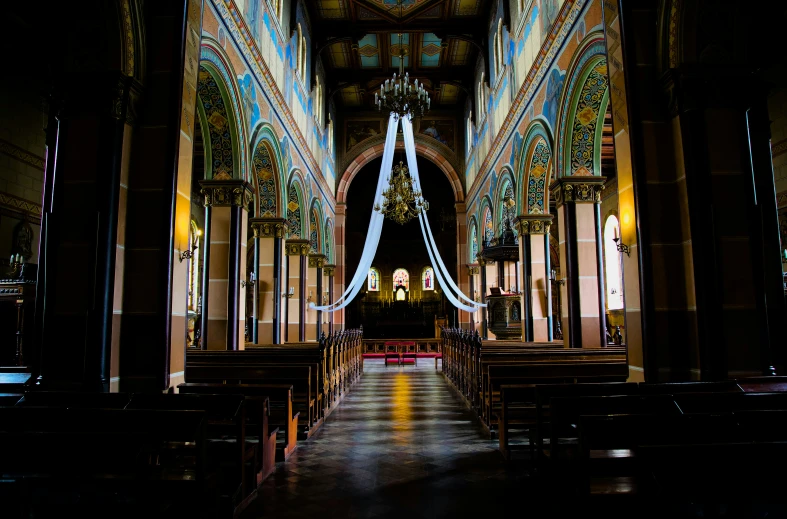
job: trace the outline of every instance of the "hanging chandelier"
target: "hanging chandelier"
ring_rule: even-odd
[[[380,87],[379,94],[375,92],[375,103],[379,111],[391,112],[396,113],[400,118],[409,113],[413,119],[423,116],[430,108],[430,98],[428,92],[424,89],[423,84],[419,84],[417,78],[410,83],[409,73],[404,72],[405,49],[402,43],[402,33],[401,26],[398,33],[399,39],[399,72],[393,74],[393,78],[385,81]],[[404,0],[396,0],[400,10],[400,21],[403,16],[403,6]]]
[[[421,191],[414,191],[411,178],[407,166],[401,161],[392,170],[391,175],[388,180],[389,186],[382,194],[383,198],[382,207],[376,203],[374,207],[375,211],[381,212],[386,217],[402,225],[415,218],[423,211],[428,210],[429,204],[423,197]]]

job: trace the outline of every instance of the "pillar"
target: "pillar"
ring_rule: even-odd
[[[549,233],[553,216],[548,214],[530,214],[517,217],[519,229],[520,267],[520,276],[522,287],[523,308],[525,312],[523,323],[523,338],[527,341],[545,342],[552,340],[550,318],[551,312],[551,296],[549,260]]]
[[[308,292],[307,301],[316,303],[314,305],[321,305],[323,300],[323,270],[325,263],[326,256],[323,254],[310,254],[308,256],[308,269],[307,273],[308,287]],[[306,312],[307,321],[306,338],[307,341],[314,341],[319,340],[322,315],[321,311],[314,310],[307,307]]]
[[[294,292],[292,296],[287,298],[287,324],[285,342],[302,342],[306,340],[306,328],[307,268],[307,256],[310,249],[309,240],[297,239],[287,239],[286,244],[288,287],[294,287]]]
[[[480,270],[480,290],[481,302],[487,304],[487,273],[490,266],[494,267],[494,262],[490,262],[480,257],[478,259],[478,263]],[[488,330],[487,307],[481,307],[481,329],[482,333],[481,335],[483,339],[488,339],[489,330]]]
[[[109,392],[119,200],[124,138],[130,91],[133,79],[117,72],[103,72],[84,78],[86,89],[73,87],[51,102],[46,163],[41,242],[39,253],[39,283],[36,310],[41,356],[38,384],[55,389],[59,387]],[[37,366],[40,361],[29,359]]]
[[[328,279],[325,280],[328,288],[328,297],[324,304],[331,304],[334,300],[334,287],[335,265],[326,264],[323,269],[324,276]],[[328,335],[333,334],[334,328],[334,312],[327,312],[326,318],[328,323]]]
[[[205,267],[209,274],[208,282],[203,285],[203,311],[208,317],[207,330],[203,331],[208,350],[240,350],[244,343],[245,311],[240,311],[241,303],[245,309],[245,288],[240,285],[245,275],[248,208],[253,196],[252,188],[246,181],[239,179],[200,180],[205,201],[206,211],[206,234],[205,238],[207,259]]]
[[[462,293],[471,298],[469,281],[471,277],[460,275],[468,262],[473,259],[468,258],[467,235],[467,217],[466,206],[464,202],[455,202],[456,218],[457,240],[457,252],[456,256],[457,262],[457,275],[456,279],[458,287]],[[458,314],[458,327],[465,329],[471,329],[472,313],[461,310],[457,310]]]
[[[334,232],[335,234],[335,242],[334,261],[336,265],[333,283],[334,294],[338,297],[342,295],[346,289],[345,282],[347,275],[345,260],[346,210],[346,204],[337,202],[335,210],[335,216],[336,220]],[[334,324],[339,330],[344,329],[345,317],[345,308],[332,313]],[[334,302],[333,295],[330,302]]]
[[[480,272],[480,268],[476,263],[467,265],[469,290],[468,295],[473,301],[479,301],[478,291],[476,284],[476,279]],[[469,329],[474,332],[477,330],[477,311],[469,314],[470,320],[470,325]]]
[[[605,294],[604,289],[600,197],[605,177],[561,177],[551,184],[550,190],[555,192],[561,236],[561,271],[567,281],[562,288],[565,292],[563,331],[566,345],[575,348],[597,348],[605,345]]]
[[[258,337],[258,344],[282,344],[282,315],[283,299],[282,295],[286,290],[282,281],[283,251],[283,239],[287,232],[287,221],[282,218],[251,218],[250,224],[254,238],[258,244],[259,253],[257,279],[255,287],[257,294],[257,320],[256,325]]]

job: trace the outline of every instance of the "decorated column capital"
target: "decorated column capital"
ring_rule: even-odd
[[[252,200],[254,191],[250,184],[244,180],[228,178],[229,179],[220,179],[200,180],[201,193],[204,197],[204,205],[207,207],[241,207],[247,210]]]
[[[479,255],[477,257],[477,264],[481,267],[483,267],[489,265],[494,265],[495,261],[494,260],[486,259]]]
[[[467,266],[469,275],[478,275],[480,272],[480,266],[476,264],[468,264]]]
[[[286,256],[308,256],[310,249],[310,244],[309,240],[299,239],[289,239],[285,241]]]
[[[283,238],[287,235],[288,225],[286,219],[280,218],[251,218],[249,221],[253,234],[254,238]]]
[[[566,203],[601,203],[601,194],[606,178],[601,176],[572,176],[557,178],[550,186],[550,190],[555,193],[556,205],[559,207]]]
[[[553,216],[549,214],[530,214],[518,216],[516,219],[518,230],[520,235],[539,234],[549,234]]]
[[[323,268],[325,264],[326,258],[325,254],[308,253],[308,268]]]
[[[325,264],[323,267],[323,273],[325,276],[332,277],[334,276],[335,272],[336,265],[332,264]]]

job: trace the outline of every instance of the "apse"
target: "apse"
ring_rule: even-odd
[[[456,310],[444,297],[443,288],[436,283],[420,227],[416,218],[402,225],[386,219],[384,223],[380,241],[370,272],[370,281],[363,287],[358,296],[347,308],[347,327],[364,326],[364,336],[369,338],[402,337],[422,338],[435,336],[435,318],[446,318],[448,323],[455,323],[457,318]],[[453,278],[457,280],[457,234],[453,190],[444,173],[429,160],[417,157],[423,195],[429,203],[429,210],[425,213],[430,222],[438,249]],[[347,201],[346,268],[348,273],[354,272],[361,258],[382,158],[377,158],[363,167],[349,187]],[[398,151],[394,156],[394,164],[406,161],[404,151]]]

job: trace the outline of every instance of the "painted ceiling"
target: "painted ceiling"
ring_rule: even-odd
[[[433,107],[458,108],[467,93],[472,87],[475,62],[480,48],[484,47],[486,19],[494,0],[400,0],[331,0],[315,0],[308,3],[315,33],[315,39],[325,66],[329,91],[337,93],[333,98],[339,102],[341,107],[360,110],[373,108],[373,98],[381,83],[399,69],[401,59],[405,71],[425,85],[431,96]]]

